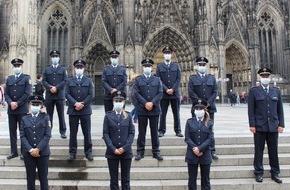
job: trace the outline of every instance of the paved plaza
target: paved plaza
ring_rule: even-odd
[[[249,130],[248,123],[247,108],[247,104],[242,104],[234,106],[231,106],[227,104],[217,104],[218,111],[215,115],[215,124],[214,128],[216,137],[223,136],[250,136],[251,134]],[[103,105],[93,105],[92,124],[92,137],[101,137],[102,133],[104,113],[104,109]],[[8,118],[5,110],[1,107],[0,128],[0,138],[9,138],[8,123]],[[186,121],[191,115],[190,111],[191,105],[181,105],[180,114],[181,118],[182,134],[184,131]],[[290,107],[288,103],[284,103],[285,129],[283,135],[290,135],[290,130],[289,126],[290,122]],[[167,118],[167,131],[165,135],[165,139],[168,136],[175,136],[173,128],[173,116],[171,111],[171,107],[169,107]],[[58,121],[56,111],[54,117],[54,127],[52,131],[52,136],[56,138],[60,138],[58,130]],[[67,128],[67,135],[69,135],[68,115],[65,113]],[[127,105],[125,110],[131,110],[133,106]],[[78,136],[82,137],[81,127],[79,129]],[[147,136],[149,136],[149,132],[147,128]],[[68,110],[66,106],[65,111]],[[136,132],[135,139],[137,136]]]

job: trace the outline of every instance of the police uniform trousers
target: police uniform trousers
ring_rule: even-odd
[[[30,156],[32,155],[26,154],[24,156],[24,161],[26,169],[27,181],[27,190],[35,190],[36,169],[37,167],[38,178],[39,178],[41,190],[47,190],[49,189],[48,182],[48,168],[49,156],[34,157]]]
[[[51,124],[53,127],[53,119],[54,107],[56,104],[57,114],[58,112],[59,126],[59,130],[60,134],[65,134],[66,132],[66,127],[64,113],[64,100],[62,100],[46,99],[45,102],[46,110],[49,116],[50,116]]]
[[[19,127],[20,130],[20,123],[23,116],[28,115],[26,114],[8,114],[9,126],[10,140],[11,154],[18,154],[17,149],[17,124]],[[22,153],[22,146],[21,148],[21,155]]]
[[[109,168],[110,178],[110,189],[113,190],[119,190],[118,179],[118,173],[119,163],[121,163],[121,184],[122,190],[130,190],[130,171],[132,159],[126,159],[119,158],[115,159],[107,159],[108,164]]]
[[[144,155],[145,148],[146,132],[148,123],[148,119],[149,119],[150,129],[151,134],[152,152],[153,154],[156,153],[160,152],[159,147],[158,127],[159,115],[150,116],[146,115],[138,115],[138,128],[139,132],[137,142],[137,153],[140,153]]]
[[[88,115],[69,115],[70,136],[69,145],[69,154],[72,155],[76,155],[77,151],[77,137],[79,122],[80,122],[82,130],[84,137],[84,152],[86,156],[91,156],[92,154],[92,149],[91,130],[91,116],[90,114]]]
[[[210,180],[210,164],[200,164],[201,182],[201,190],[209,190],[211,189]],[[188,162],[188,173],[189,177],[188,184],[188,190],[197,190],[197,182],[198,168],[199,164],[189,164]]]
[[[178,98],[175,99],[162,99],[160,104],[161,106],[162,112],[160,120],[159,132],[163,133],[163,135],[166,131],[166,117],[169,105],[170,103],[174,119],[174,129],[175,133],[181,133],[180,118],[179,109],[180,111],[180,99]]]
[[[280,170],[278,156],[278,132],[265,132],[257,131],[254,134],[255,153],[254,158],[254,166],[255,172],[253,172],[257,175],[262,174],[264,173],[263,162],[263,153],[265,145],[265,140],[267,143],[268,152],[269,160],[269,164],[271,168],[270,172],[271,172],[272,175],[276,175],[280,173]]]
[[[112,111],[113,109],[113,100],[104,100],[104,104],[105,112]]]

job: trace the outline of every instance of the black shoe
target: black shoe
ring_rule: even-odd
[[[20,160],[24,160],[23,155],[22,153],[20,156]]]
[[[93,161],[94,159],[92,155],[88,155],[87,157],[86,155],[87,160],[89,161]]]
[[[277,175],[271,175],[271,179],[273,180],[277,183],[282,183],[282,182],[281,178]]]
[[[67,161],[72,161],[76,159],[76,156],[72,154],[71,153],[67,159]]]
[[[257,174],[255,178],[256,182],[261,183],[263,182],[263,175],[261,174]]]
[[[218,156],[214,153],[212,153],[212,159],[214,160],[218,160]]]
[[[138,161],[142,159],[143,157],[144,159],[144,154],[138,153],[137,154],[135,157],[135,160]]]
[[[164,133],[163,132],[159,132],[158,136],[161,137],[165,136],[164,135]]]
[[[67,137],[65,134],[61,134],[61,138],[64,139],[68,138]]]
[[[175,136],[179,137],[183,137],[182,133],[180,132],[175,134],[177,135]]]
[[[158,161],[162,161],[163,159],[163,158],[160,153],[154,153],[153,156],[153,158],[157,159]]]
[[[12,159],[19,156],[18,155],[17,153],[13,153],[7,156],[7,158],[8,160]]]

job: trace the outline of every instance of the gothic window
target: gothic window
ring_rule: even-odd
[[[69,44],[68,23],[67,19],[61,10],[57,9],[52,12],[52,13],[49,18],[48,22],[47,31],[47,48],[48,54],[51,50],[55,49],[60,51],[61,55],[61,63],[64,65],[69,65]]]
[[[276,60],[277,49],[276,44],[276,40],[277,36],[276,35],[276,31],[274,23],[274,19],[273,19],[271,14],[264,12],[260,17],[258,22],[259,24],[259,35],[260,55],[260,67],[267,67],[271,69],[275,72],[275,69],[274,64],[277,59]]]

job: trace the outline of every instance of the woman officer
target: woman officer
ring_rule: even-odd
[[[23,117],[20,124],[20,136],[21,142],[23,149],[23,157],[26,169],[27,179],[27,190],[35,190],[36,168],[38,172],[38,176],[40,183],[41,190],[48,190],[48,165],[50,152],[49,141],[51,137],[51,125],[49,115],[45,113],[40,111],[43,105],[43,97],[39,96],[32,96],[29,98],[30,104],[30,109],[31,113]]]
[[[133,144],[135,130],[132,121],[132,117],[129,113],[124,110],[126,95],[124,92],[119,91],[112,93],[113,101],[113,110],[106,113],[104,120],[103,127],[103,138],[106,144],[107,148],[105,156],[107,158],[111,180],[110,181],[110,190],[119,190],[118,181],[118,171],[119,163],[121,163],[121,182],[122,190],[130,190],[130,171],[133,154],[132,151],[132,142]]]
[[[209,116],[209,114],[206,110],[208,105],[207,101],[202,99],[198,99],[193,102],[194,112],[194,117],[187,120],[185,130],[185,141],[187,144],[187,150],[185,160],[188,165],[188,173],[189,177],[188,182],[188,190],[197,190],[197,182],[196,184],[197,179],[198,165],[200,165],[201,177],[201,190],[210,190],[211,187],[210,182],[210,168],[212,161],[211,153],[209,148],[213,139],[213,123]]]

